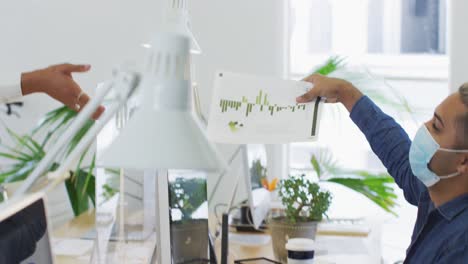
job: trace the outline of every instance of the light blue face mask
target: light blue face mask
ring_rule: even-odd
[[[433,157],[437,151],[443,151],[453,153],[468,153],[468,150],[457,150],[441,148],[440,146],[432,136],[424,123],[418,131],[411,146],[409,157],[410,163],[413,173],[425,186],[429,187],[433,186],[441,180],[451,178],[459,175],[458,171],[449,175],[441,176],[437,175],[429,169],[429,164]]]

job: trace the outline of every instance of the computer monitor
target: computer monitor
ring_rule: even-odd
[[[260,229],[261,224],[268,214],[270,208],[271,196],[269,191],[264,188],[261,183],[261,178],[266,177],[267,159],[267,154],[265,145],[259,144],[240,145],[240,150],[238,154],[242,157],[244,170],[241,177],[236,177],[236,182],[234,185],[234,196],[236,196],[240,190],[246,189],[248,198],[247,201],[247,205],[250,210],[250,214],[247,213],[250,224],[256,229]],[[221,255],[221,264],[227,264],[229,248],[228,247],[229,236],[228,225],[228,213],[224,213],[222,217],[222,224]],[[233,205],[234,197],[232,197],[229,207],[230,209]]]
[[[266,217],[270,209],[271,195],[269,191],[263,187],[261,181],[263,177],[267,177],[267,154],[265,145],[261,144],[249,144],[244,146],[243,154],[245,167],[244,178],[244,183],[247,190],[248,198],[248,205],[250,209],[251,221],[255,229],[259,229],[263,221]]]
[[[19,197],[13,200],[8,201],[0,205],[0,263],[45,264],[50,264],[54,263],[50,240],[50,236],[44,194],[40,193],[23,197]]]

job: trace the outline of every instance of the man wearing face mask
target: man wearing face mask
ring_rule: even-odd
[[[341,103],[348,109],[351,118],[365,135],[373,150],[381,160],[400,188],[403,189],[406,200],[413,205],[418,206],[418,215],[409,247],[407,253],[405,263],[445,263],[449,264],[462,263],[468,263],[468,83],[461,86],[458,91],[447,98],[436,108],[433,118],[421,126],[412,142],[406,133],[396,121],[381,111],[373,102],[350,83],[340,79],[330,78],[314,74],[304,80],[313,83],[314,87],[307,93],[297,98],[297,103],[304,103],[312,101],[318,97],[326,98],[327,102]]]

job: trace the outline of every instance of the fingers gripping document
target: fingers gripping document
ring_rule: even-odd
[[[231,144],[246,144],[261,143],[268,144],[313,141],[317,140],[321,105],[320,100],[306,104],[296,104],[296,98],[311,89],[312,84],[307,82],[286,80],[269,77],[262,77],[250,75],[226,72],[218,72],[216,76],[208,126],[208,137],[215,142]]]

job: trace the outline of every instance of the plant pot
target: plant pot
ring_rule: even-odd
[[[171,234],[172,252],[174,263],[179,264],[187,262],[193,263],[207,263],[202,261],[208,259],[208,221],[205,219],[195,219],[197,220],[181,221],[172,223],[171,228]],[[195,261],[200,260],[200,262]]]
[[[294,224],[289,223],[285,218],[271,219],[268,225],[271,233],[273,246],[274,255],[277,260],[283,263],[287,263],[287,254],[286,245],[289,239],[294,238],[306,238],[315,240],[317,230],[318,222],[299,222]]]

